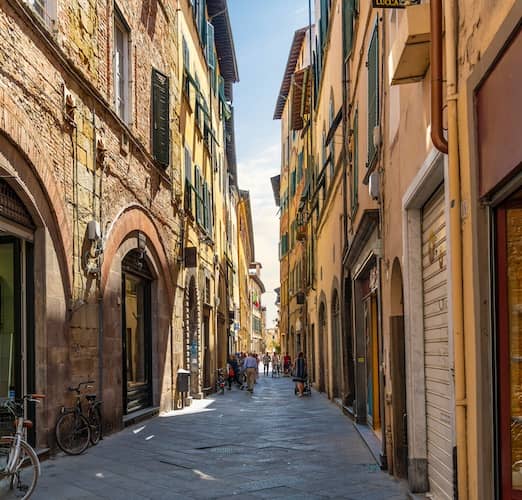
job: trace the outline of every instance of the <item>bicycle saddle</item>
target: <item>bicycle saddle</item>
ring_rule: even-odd
[[[85,397],[88,401],[95,401],[97,397],[97,395],[95,394],[86,394]]]

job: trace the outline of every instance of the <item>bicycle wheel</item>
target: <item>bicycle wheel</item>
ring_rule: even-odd
[[[4,472],[6,467],[14,437],[4,437],[0,439],[0,498],[7,500],[22,499],[28,499],[35,489],[40,473],[40,466],[38,457],[32,447],[22,440],[20,447],[20,455],[18,459],[16,468],[14,473],[10,474]]]
[[[96,445],[100,441],[102,434],[102,426],[101,413],[99,407],[91,407],[89,411],[88,419],[90,424],[90,440],[91,444]]]
[[[56,441],[61,450],[70,455],[79,455],[85,451],[89,444],[91,435],[89,423],[84,416],[75,412],[68,412],[61,415],[56,425],[55,429]]]

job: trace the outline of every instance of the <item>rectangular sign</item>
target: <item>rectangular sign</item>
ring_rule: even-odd
[[[372,6],[375,8],[404,8],[410,5],[416,5],[420,3],[420,0],[372,0]]]

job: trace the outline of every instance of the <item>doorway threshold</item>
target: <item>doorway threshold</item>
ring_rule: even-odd
[[[160,407],[158,406],[156,407],[150,407],[135,411],[129,414],[123,416],[123,420],[124,428],[134,424],[146,419],[150,418],[159,414]]]

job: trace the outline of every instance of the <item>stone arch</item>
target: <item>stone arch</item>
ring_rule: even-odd
[[[68,218],[63,197],[54,178],[54,174],[48,163],[48,159],[40,150],[41,141],[35,132],[31,122],[27,119],[25,114],[17,110],[11,114],[11,120],[0,121],[0,125],[5,125],[0,130],[0,174],[4,176],[29,211],[36,225],[48,229],[57,258],[65,295],[69,300],[72,295],[72,271],[73,249],[71,224]],[[9,107],[3,113],[10,114]],[[0,90],[0,105],[2,95]]]
[[[167,293],[171,308],[174,302],[174,290],[166,251],[158,231],[150,215],[144,208],[139,205],[131,205],[123,209],[111,225],[105,239],[104,256],[101,273],[101,286],[102,294],[105,289],[112,261],[123,241],[133,234],[141,233],[145,235],[147,240],[147,245],[157,261],[155,264],[157,275],[162,277]]]

